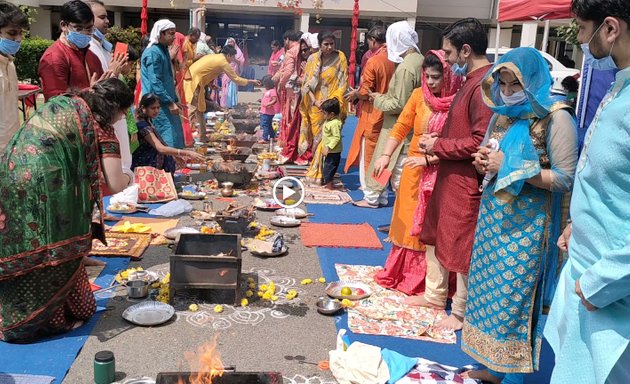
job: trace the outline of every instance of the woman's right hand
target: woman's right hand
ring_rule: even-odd
[[[570,222],[565,228],[559,238],[558,237],[557,245],[560,249],[561,250],[565,252],[568,251],[568,246],[570,239],[572,231],[572,225]]]
[[[194,160],[200,162],[205,162],[206,159],[205,156],[198,153],[194,151],[186,150],[185,151],[181,151],[181,156],[188,159]]]
[[[389,165],[390,161],[390,157],[389,156],[381,155],[376,161],[374,166],[373,175],[375,177],[379,177],[383,170],[387,168]]]
[[[472,155],[473,159],[474,157],[473,164],[478,173],[484,175],[487,173],[486,168],[488,161],[488,153],[491,151],[485,147],[479,147],[478,151]]]

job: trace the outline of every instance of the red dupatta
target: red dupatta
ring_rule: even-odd
[[[451,66],[446,60],[444,51],[440,50],[430,50],[427,55],[436,55],[442,64],[442,88],[439,96],[435,95],[429,88],[426,81],[422,82],[422,89],[425,102],[432,112],[428,120],[426,132],[440,135],[447,119],[450,106],[456,94],[463,82],[463,78],[454,74],[451,70]],[[409,233],[413,236],[419,236],[424,221],[426,208],[433,191],[437,175],[437,165],[426,165],[420,182],[419,189],[418,204],[414,214],[413,223]],[[425,70],[423,67],[422,74],[423,80],[425,79]]]

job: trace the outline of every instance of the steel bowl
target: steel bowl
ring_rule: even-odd
[[[149,282],[142,280],[131,280],[126,283],[127,289],[128,297],[134,299],[139,299],[147,297],[149,293]]]
[[[320,297],[316,303],[316,306],[319,313],[326,315],[334,315],[342,309],[342,303],[337,300],[326,297]]]

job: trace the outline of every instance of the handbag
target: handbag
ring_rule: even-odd
[[[142,166],[134,168],[135,178],[135,182],[138,186],[139,190],[138,195],[138,203],[153,203],[173,201],[177,199],[177,194],[171,173],[149,166]]]

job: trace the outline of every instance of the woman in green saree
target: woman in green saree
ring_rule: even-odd
[[[103,217],[102,196],[105,187],[112,193],[118,192],[134,182],[130,175],[123,173],[118,146],[111,123],[123,117],[132,103],[133,95],[121,80],[111,78],[95,84],[92,88],[73,95],[58,96],[48,101],[17,131],[0,157],[0,339],[9,342],[28,342],[45,335],[61,333],[71,329],[78,322],[89,319],[94,313],[96,308],[84,264],[84,258],[91,250],[93,237],[104,241],[103,222],[93,223],[92,219],[95,206]]]

